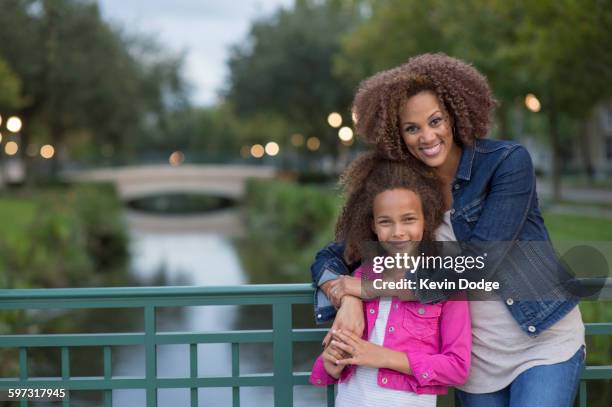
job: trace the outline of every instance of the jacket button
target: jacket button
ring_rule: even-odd
[[[428,373],[426,372],[424,374],[423,372],[421,376],[423,376],[421,377],[425,379],[428,378]]]
[[[451,215],[455,213],[455,209],[454,208],[450,210],[450,213]]]
[[[383,379],[382,377],[382,382],[383,384],[387,384],[388,380],[385,376]]]
[[[392,326],[389,327],[389,331],[390,333],[394,332],[394,327]]]
[[[372,308],[369,309],[370,314],[374,314],[375,312],[376,311]]]
[[[394,309],[398,309],[399,306],[396,302],[393,307]]]
[[[513,305],[514,302],[512,298],[509,298],[506,300],[506,304],[509,306]]]
[[[536,332],[536,328],[533,326],[528,326],[528,331],[532,333]]]
[[[321,379],[317,379],[316,382],[317,384],[321,384]]]
[[[455,184],[454,187],[455,190],[457,190],[461,187],[460,186],[459,184]]]
[[[423,308],[419,308],[418,310],[418,314],[421,315],[425,314],[425,309]]]
[[[322,314],[317,314],[317,318],[321,319],[322,318]]]

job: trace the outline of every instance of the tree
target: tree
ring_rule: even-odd
[[[612,82],[612,53],[609,46],[612,41],[612,8],[608,2],[597,0],[527,1],[509,2],[498,0],[469,0],[458,2],[443,0],[424,2],[413,0],[389,0],[381,2],[372,2],[371,17],[343,40],[342,52],[337,61],[337,71],[356,82],[377,71],[403,63],[411,56],[425,52],[441,51],[472,63],[487,76],[494,93],[501,103],[497,118],[500,125],[498,135],[507,138],[511,134],[508,111],[521,104],[526,93],[536,93],[542,102],[542,113],[546,116],[553,159],[552,179],[555,200],[560,197],[560,180],[562,148],[563,144],[561,122],[586,120],[593,107],[610,97]],[[584,137],[578,131],[576,137]]]
[[[151,51],[153,42],[137,37],[130,38],[103,21],[96,3],[83,0],[3,0],[3,12],[0,16],[0,53],[23,81],[23,105],[16,113],[23,118],[22,143],[26,146],[34,142],[51,142],[60,153],[69,144],[73,136],[86,141],[94,146],[110,145],[118,149],[134,146],[134,142],[154,126],[159,127],[169,109],[170,102],[180,98],[184,91],[179,73],[182,57],[166,57],[153,53],[146,60],[137,54],[141,50]],[[57,171],[60,154],[56,154],[53,169]]]
[[[21,98],[21,82],[15,73],[10,68],[3,58],[0,57],[0,114],[12,110],[17,109],[22,102]],[[3,121],[7,118],[3,117]]]
[[[338,137],[327,137],[331,132],[326,120],[328,114],[335,111],[343,113],[346,120],[353,91],[344,79],[335,75],[333,71],[333,59],[340,49],[339,36],[350,29],[359,18],[359,2],[298,0],[293,9],[279,11],[271,17],[255,22],[245,43],[234,46],[229,61],[230,76],[226,96],[241,117],[265,113],[280,116],[294,127],[293,132],[321,137],[323,151],[337,152]]]
[[[553,188],[553,198],[558,201],[561,197],[561,159],[563,142],[560,121],[565,118],[579,123],[587,120],[593,108],[599,103],[608,99],[612,94],[612,53],[609,46],[612,41],[612,7],[604,2],[596,0],[578,1],[570,0],[534,2],[524,1],[515,4],[523,16],[522,22],[515,26],[517,42],[503,45],[505,52],[518,62],[517,74],[527,78],[530,85],[535,93],[541,96],[542,104],[542,113],[546,115],[549,135],[553,156],[552,174]],[[584,139],[585,133],[579,130],[575,136]]]
[[[499,1],[468,0],[459,2],[440,0],[424,2],[416,0],[390,0],[372,3],[371,17],[363,22],[354,32],[344,37],[342,51],[337,58],[336,68],[339,74],[347,76],[355,83],[378,71],[391,68],[407,61],[410,57],[427,52],[443,52],[473,64],[487,76],[496,96],[501,101],[498,116],[500,127],[498,134],[503,138],[510,138],[511,131],[508,124],[508,110],[515,103],[517,95],[524,94],[524,85],[522,81],[517,82],[512,61],[501,52],[500,44],[513,42],[512,26],[521,18],[515,11],[503,7],[505,2]]]

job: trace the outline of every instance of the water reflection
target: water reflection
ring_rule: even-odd
[[[165,194],[150,196],[130,200],[125,204],[131,209],[140,211],[156,213],[161,215],[176,214],[200,214],[212,211],[229,208],[235,206],[235,200],[225,197],[202,194],[186,193],[170,193]]]
[[[222,229],[216,234],[192,231],[181,233],[175,230],[168,234],[158,230],[152,231],[145,228],[134,228],[136,224],[128,219],[131,229],[131,269],[134,277],[143,285],[184,285],[197,286],[234,285],[250,283],[248,275],[243,269],[235,248],[235,241],[223,236]],[[202,306],[177,309],[166,309],[158,313],[158,331],[213,331],[239,329],[271,329],[271,306]],[[200,344],[198,348],[198,376],[231,376],[231,349],[229,344]],[[158,353],[158,377],[189,377],[189,350],[187,345],[159,346]],[[272,349],[270,344],[240,345],[240,373],[262,373],[272,371]],[[124,348],[115,354],[113,375],[120,376],[144,375],[144,353],[142,349]],[[273,406],[272,388],[241,388],[241,406]],[[231,389],[215,389],[199,388],[200,405],[231,406]],[[294,389],[295,406],[325,405],[323,392],[309,386],[299,386]],[[158,392],[159,407],[189,405],[189,389],[173,389]],[[296,370],[309,370],[318,344],[297,344],[294,365]],[[143,391],[115,391],[113,406],[136,406],[145,405],[145,395]],[[303,307],[294,311],[294,318],[299,327],[310,326],[301,321],[312,320],[310,307]]]

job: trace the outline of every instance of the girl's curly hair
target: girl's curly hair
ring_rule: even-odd
[[[401,108],[408,98],[422,91],[432,91],[437,97],[449,116],[453,129],[453,137],[459,145],[471,145],[475,138],[485,137],[490,129],[493,111],[497,103],[493,97],[486,78],[469,64],[441,53],[423,54],[409,59],[407,63],[386,71],[379,72],[361,83],[353,102],[352,110],[356,118],[356,131],[383,156],[393,160],[410,160],[414,162],[401,137],[399,114]]]
[[[403,188],[413,191],[420,198],[425,221],[424,231],[422,241],[431,241],[435,240],[434,232],[441,223],[443,218],[443,201],[439,180],[431,170],[421,167],[412,167],[405,162],[388,160],[373,151],[363,154],[354,160],[343,174],[340,180],[345,196],[345,203],[336,224],[336,240],[345,242],[345,248],[344,257],[349,264],[366,258],[363,247],[364,242],[379,240],[372,230],[373,218],[373,203],[376,196],[380,193],[390,189]]]

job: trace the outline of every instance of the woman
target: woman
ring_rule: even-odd
[[[584,358],[584,328],[576,300],[537,300],[538,288],[528,283],[555,259],[538,205],[533,166],[527,150],[516,143],[484,139],[490,128],[492,111],[496,105],[485,78],[470,65],[442,54],[425,54],[410,59],[406,64],[377,74],[362,83],[355,98],[353,110],[357,119],[356,129],[379,153],[392,160],[402,160],[411,166],[424,166],[434,171],[443,182],[443,196],[448,227],[439,239],[478,242],[517,242],[538,241],[546,243],[538,252],[541,257],[535,263],[528,253],[519,250],[512,253],[512,268],[499,275],[500,282],[506,289],[498,301],[470,301],[473,338],[472,365],[469,379],[456,393],[463,406],[572,406]],[[333,329],[351,330],[359,334],[363,331],[362,305],[360,300],[347,294],[349,285],[359,284],[358,280],[346,276],[355,266],[342,262],[342,243],[333,243],[319,252],[311,269],[315,288],[315,312],[318,323],[330,319],[339,307]],[[427,293],[416,293],[422,302],[444,299]],[[506,293],[527,292],[520,297],[535,300],[521,302]]]

